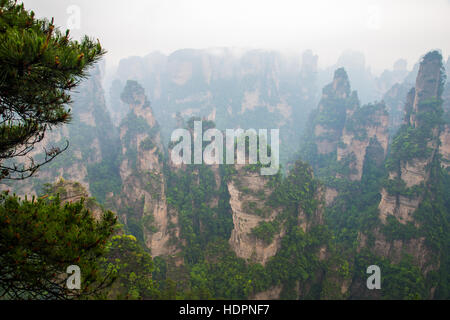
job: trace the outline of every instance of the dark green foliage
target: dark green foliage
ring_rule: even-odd
[[[383,113],[387,116],[387,112],[384,103],[377,103],[375,104],[368,104],[356,109],[350,118],[346,122],[345,127],[346,131],[354,134],[355,138],[362,141],[367,139],[367,127],[372,126],[380,126],[382,123],[377,122],[372,115]]]
[[[76,297],[88,297],[103,288],[103,277],[99,273],[98,257],[104,254],[106,242],[113,232],[116,222],[115,216],[110,212],[105,212],[101,220],[97,221],[92,217],[92,213],[84,207],[83,201],[77,203],[61,205],[59,196],[29,200],[24,200],[2,193],[0,197],[0,236],[2,240],[0,244],[0,293],[2,297],[16,299],[65,299]],[[66,268],[71,265],[77,265],[81,268],[82,276],[82,289],[78,295],[67,291],[65,285],[66,275]]]
[[[12,162],[7,163],[3,161],[8,160],[14,161],[14,157],[26,155],[31,151],[36,143],[42,140],[47,130],[68,122],[70,118],[70,111],[66,105],[71,102],[70,91],[75,88],[86,75],[88,70],[105,52],[98,42],[93,41],[86,37],[80,42],[70,40],[69,31],[63,34],[59,31],[52,22],[44,19],[36,19],[33,12],[26,11],[22,4],[18,5],[15,1],[0,0],[0,115],[2,119],[0,126],[0,178],[22,179],[32,175],[42,164],[50,161],[57,155],[61,153],[61,149],[55,148],[46,152],[45,158],[42,163],[21,164]]]
[[[314,179],[312,170],[307,164],[300,161],[297,161],[287,176],[275,190],[269,202],[272,206],[277,206],[281,205],[290,210],[303,210],[307,215],[311,215],[317,208],[319,201],[315,197],[319,185],[317,180]]]
[[[400,223],[394,216],[388,216],[387,218],[386,225],[382,225],[382,231],[389,241],[398,240],[407,240],[418,237],[419,233],[417,229],[411,221],[405,224]]]
[[[194,292],[202,291],[208,295],[220,299],[246,299],[251,292],[253,282],[259,279],[251,279],[249,268],[243,259],[238,259],[229,247],[228,243],[224,240],[212,243],[206,248],[205,255],[206,259],[202,262],[193,265],[190,276],[192,289]]]
[[[292,169],[287,177],[281,181],[280,185],[276,187],[271,200],[272,205],[281,205],[284,209],[282,215],[273,223],[274,228],[281,220],[286,231],[286,235],[282,238],[281,247],[277,254],[268,262],[265,269],[270,276],[270,286],[275,286],[279,284],[283,284],[283,290],[281,298],[286,299],[296,299],[297,297],[292,284],[299,280],[302,284],[308,283],[313,285],[317,279],[315,278],[316,273],[320,271],[320,265],[317,254],[319,247],[328,245],[331,235],[327,229],[323,227],[314,227],[306,233],[298,226],[298,215],[300,211],[304,212],[308,219],[313,219],[313,215],[320,205],[320,199],[317,199],[319,185],[318,181],[313,178],[311,168],[303,162],[297,162]],[[302,293],[306,296],[306,292]]]
[[[400,161],[405,162],[415,159],[423,159],[429,157],[432,151],[426,144],[433,138],[433,129],[439,126],[442,122],[442,117],[443,113],[442,106],[442,100],[436,98],[421,102],[419,107],[422,111],[416,114],[416,118],[420,125],[419,127],[414,127],[408,124],[402,126],[393,141],[391,147],[390,155],[386,162],[386,165],[389,170],[398,172],[400,168]]]
[[[102,291],[95,297],[99,299],[130,300],[161,300],[190,299],[189,293],[179,287],[180,284],[166,277],[167,265],[163,259],[158,257],[153,260],[145,245],[139,242],[134,236],[120,233],[121,234],[113,236],[111,240],[107,243],[105,253],[100,259],[101,271],[102,274],[110,274],[115,280],[110,288]]]
[[[127,222],[127,230],[133,235],[141,242],[139,243],[145,243],[144,238],[143,228],[142,221],[133,216],[130,216]]]
[[[326,154],[319,154],[317,148],[317,142],[322,141],[327,141],[333,144],[339,145],[339,138],[346,124],[348,110],[355,110],[356,114],[360,110],[358,96],[356,92],[350,92],[350,87],[345,70],[341,68],[335,71],[335,81],[339,78],[339,86],[345,86],[342,88],[334,88],[334,83],[331,83],[324,87],[323,92],[323,96],[317,109],[311,112],[303,141],[300,147],[300,158],[312,166],[316,175],[321,178],[329,178],[335,174],[337,170],[341,171],[345,166],[338,164],[336,160],[336,151],[334,150]],[[315,130],[318,125],[326,129],[326,131],[317,136]],[[339,89],[345,93],[345,97],[337,95],[335,89]],[[361,138],[366,133],[363,132]]]
[[[91,191],[93,195],[99,202],[103,204],[106,202],[107,194],[111,192],[115,194],[119,192],[121,184],[121,180],[118,171],[117,173],[116,159],[105,158],[102,162],[96,164],[92,164],[88,166],[88,172],[89,186]]]
[[[356,256],[355,263],[355,270],[354,281],[363,283],[365,285],[368,276],[366,272],[367,267],[371,265],[376,265],[380,267],[381,273],[381,298],[387,300],[410,300],[427,299],[428,295],[427,291],[426,280],[418,267],[414,265],[411,258],[406,256],[397,264],[392,263],[386,259],[375,256],[368,251],[364,250]],[[361,294],[360,298],[364,298],[367,291]]]
[[[168,176],[167,182],[168,186],[167,195],[167,200],[168,204],[174,206],[179,211],[179,220],[181,231],[181,236],[187,241],[187,245],[184,251],[187,259],[191,262],[198,261],[203,255],[203,249],[205,244],[216,239],[228,239],[231,233],[232,226],[231,213],[229,205],[227,188],[224,182],[219,186],[217,186],[213,171],[207,165],[196,165],[194,166],[187,166],[186,171],[172,172],[167,172]],[[217,207],[211,207],[208,205],[216,196],[220,199]]]
[[[253,235],[257,238],[263,240],[268,246],[273,241],[275,234],[279,232],[279,224],[276,220],[272,222],[262,222],[256,227],[252,230],[252,235]]]
[[[145,103],[144,107],[150,106],[149,102],[146,99],[144,88],[136,81],[130,80],[128,80],[123,91],[121,95],[121,100],[126,103],[129,104],[134,105],[138,105],[142,101],[138,100],[142,97],[144,97],[145,99],[143,102]]]
[[[152,279],[152,273],[154,270],[154,263],[149,253],[143,249],[136,240],[136,238],[130,235],[118,235],[113,237],[107,245],[105,256],[101,261],[104,274],[112,274],[116,279],[112,287],[105,292],[105,298],[112,299],[157,299],[161,296],[157,285]]]
[[[140,147],[142,150],[147,151],[148,151],[154,148],[155,146],[154,142],[153,141],[150,137],[147,137],[141,142]]]
[[[147,151],[153,146],[155,146],[155,140],[156,135],[159,131],[159,126],[160,125],[156,124],[151,128],[144,118],[137,116],[134,112],[130,111],[126,117],[121,123],[121,127],[123,127],[127,129],[125,134],[121,141],[123,145],[127,146],[127,151],[125,155],[126,159],[131,162],[131,168],[136,171],[137,169],[137,163],[138,147],[140,147]],[[144,134],[148,134],[148,137],[142,142],[140,146],[134,145],[136,144],[135,140],[138,134]]]
[[[189,166],[183,171],[169,173],[168,188],[168,202],[178,209],[181,237],[187,241],[187,245],[182,249],[190,272],[190,289],[186,296],[192,298],[245,299],[253,294],[281,284],[287,286],[296,281],[318,282],[315,275],[320,265],[317,254],[318,248],[327,244],[331,236],[325,228],[316,228],[305,233],[297,225],[298,214],[300,209],[310,217],[318,208],[320,201],[315,198],[318,186],[317,182],[312,176],[312,171],[306,164],[298,162],[286,179],[276,176],[268,180],[267,186],[276,190],[268,201],[273,207],[282,206],[285,210],[272,222],[262,223],[253,230],[253,234],[267,243],[271,243],[275,234],[279,232],[282,226],[287,230],[282,242],[282,246],[278,253],[268,262],[266,267],[236,257],[228,243],[232,227],[231,212],[229,206],[229,196],[225,181],[236,175],[231,166],[220,166],[222,184],[218,190],[211,169],[205,166]],[[211,199],[219,195],[219,206],[215,208],[208,207]],[[291,295],[286,295],[282,298],[297,298]]]
[[[448,191],[450,186],[450,176],[448,172],[442,169],[436,157],[431,165],[430,178],[427,188],[423,196],[423,199],[418,209],[414,214],[414,216],[420,225],[419,232],[425,237],[427,245],[432,249],[433,259],[440,261],[440,267],[436,274],[436,278],[434,282],[437,286],[436,295],[436,299],[448,299],[450,295],[450,284],[449,280],[450,268],[450,214],[449,210],[450,206],[450,195]]]
[[[329,226],[334,232],[338,242],[354,248],[357,244],[357,239],[359,231],[367,231],[372,229],[378,222],[378,205],[381,198],[379,191],[385,174],[383,159],[383,150],[380,144],[373,138],[369,144],[364,161],[363,172],[361,181],[350,181],[342,179],[330,178],[325,180],[328,185],[339,191],[339,195],[330,207],[326,209],[326,216]]]

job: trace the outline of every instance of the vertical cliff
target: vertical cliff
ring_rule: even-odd
[[[279,220],[281,211],[281,207],[272,207],[268,205],[268,201],[274,190],[269,186],[270,178],[260,175],[259,171],[253,172],[249,170],[242,165],[237,165],[234,173],[227,185],[230,196],[230,205],[232,210],[233,224],[234,225],[229,242],[232,248],[238,256],[247,260],[265,265],[269,258],[273,257],[277,252],[280,247],[281,240],[285,232]]]
[[[441,157],[441,164],[444,168],[448,169],[450,166],[450,81],[449,83],[450,75],[450,57],[449,57],[446,64],[447,78],[447,82],[442,93],[443,107],[444,114],[443,115],[444,122],[443,127],[441,131],[440,138],[441,145],[439,150]]]
[[[348,179],[360,181],[363,173],[363,168],[367,150],[371,146],[377,144],[381,147],[383,153],[382,155],[383,159],[387,152],[389,139],[389,117],[387,112],[383,103],[372,105],[367,105],[357,109],[353,113],[347,120],[337,150],[337,162],[346,162],[345,166],[350,169],[348,175]]]
[[[173,254],[176,250],[170,241],[172,234],[169,225],[176,223],[176,216],[171,214],[168,210],[166,200],[166,194],[165,179],[163,171],[163,151],[158,124],[155,119],[149,102],[142,87],[136,81],[128,81],[121,96],[123,102],[128,104],[130,109],[128,114],[122,121],[119,129],[121,148],[120,174],[122,181],[122,189],[117,202],[120,216],[134,235],[146,244],[151,251],[153,256],[168,255]]]
[[[446,123],[448,124],[445,124],[443,129],[440,134],[439,141],[440,139],[440,144],[439,153],[441,157],[441,166],[444,168],[448,169],[450,166],[450,124]]]
[[[442,127],[442,95],[444,79],[441,54],[435,52],[431,52],[424,56],[421,62],[415,88],[408,93],[405,106],[406,111],[405,123],[400,129],[392,144],[390,153],[386,163],[388,177],[384,183],[381,192],[381,199],[378,206],[381,225],[373,229],[373,233],[368,237],[368,233],[360,235],[360,247],[368,247],[377,255],[388,259],[395,264],[400,264],[405,259],[405,255],[412,257],[412,265],[418,266],[424,277],[428,276],[431,271],[435,271],[442,267],[446,268],[441,249],[432,238],[436,236],[436,230],[446,228],[446,215],[439,206],[442,200],[440,190],[447,179],[440,168],[446,166],[445,159],[448,153],[447,128]],[[425,294],[432,298],[439,283],[433,284],[427,290]],[[440,221],[439,226],[435,225],[436,221]]]
[[[356,92],[351,92],[349,79],[345,70],[341,68],[335,71],[333,82],[324,87],[322,98],[317,109],[313,111],[310,120],[310,126],[305,137],[301,152],[303,159],[311,163],[317,176],[323,180],[326,187],[324,191],[327,206],[331,205],[338,195],[340,186],[347,181],[361,181],[365,165],[367,150],[376,146],[381,147],[381,162],[387,154],[389,139],[389,116],[383,103],[368,104],[361,107]]]
[[[336,152],[338,142],[342,134],[347,116],[358,106],[358,100],[355,92],[351,93],[350,88],[350,83],[346,72],[342,68],[335,71],[333,82],[324,87],[321,100],[318,109],[313,115],[312,123],[313,130],[311,139],[315,145],[317,155],[324,155]]]
[[[343,257],[337,255],[324,221],[324,189],[313,174],[311,169],[307,164],[297,161],[284,179],[279,176],[267,177],[260,176],[257,170],[252,170],[252,166],[239,166],[233,171],[228,182],[228,187],[233,218],[233,229],[229,242],[236,255],[247,260],[248,264],[258,263],[263,265],[272,278],[267,282],[270,286],[259,292],[253,292],[252,299],[303,299],[322,296],[322,298],[341,298],[345,296],[348,286],[348,279],[339,272]],[[327,287],[321,293],[314,289],[318,287]],[[327,268],[322,269],[326,264]]]
[[[417,78],[415,90],[410,91],[407,98],[405,122],[406,123],[393,142],[391,154],[387,162],[387,166],[389,170],[389,186],[392,187],[394,183],[405,188],[396,194],[389,192],[393,188],[384,188],[382,192],[382,197],[379,208],[381,221],[386,222],[387,217],[392,214],[399,222],[404,223],[408,221],[413,221],[412,213],[417,209],[421,199],[420,192],[415,192],[414,196],[409,196],[411,189],[426,185],[429,179],[431,167],[431,163],[439,151],[439,122],[442,112],[441,102],[442,86],[442,59],[438,53],[429,53],[422,60]]]
[[[231,231],[231,215],[229,210],[228,195],[224,178],[224,167],[217,164],[212,165],[200,164],[174,164],[172,157],[169,161],[165,173],[167,181],[167,202],[169,211],[176,212],[178,217],[176,242],[183,252],[184,261],[188,263],[195,263],[204,258],[206,246],[218,239],[227,239]],[[194,121],[201,121],[200,118],[193,117],[186,122],[179,118],[179,127],[189,131],[191,138],[195,140]],[[202,135],[206,131],[215,127],[214,121],[204,120],[202,124]],[[172,155],[174,143],[169,143],[169,155]],[[192,152],[191,162],[195,156]]]

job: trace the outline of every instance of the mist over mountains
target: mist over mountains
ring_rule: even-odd
[[[157,53],[122,60],[115,74],[104,82],[101,64],[95,68],[74,97],[73,122],[47,136],[42,146],[71,141],[70,149],[26,182],[2,183],[2,189],[12,189],[19,194],[44,194],[47,184],[58,181],[58,188],[75,200],[89,195],[117,214],[126,233],[133,235],[140,246],[152,255],[159,269],[151,275],[165,287],[174,280],[181,293],[195,298],[286,299],[350,299],[447,298],[448,256],[448,185],[450,86],[445,84],[446,63],[438,51],[428,52],[410,71],[402,59],[376,78],[365,64],[363,55],[356,52],[345,52],[336,64],[325,69],[318,69],[318,56],[307,50],[299,57],[287,58],[274,51],[255,50],[237,53],[230,49],[210,50],[184,49],[167,56]],[[202,120],[205,128],[280,129],[280,159],[284,169],[274,176],[260,176],[259,165],[174,165],[170,159],[170,134],[177,127],[192,131],[194,120]],[[372,264],[381,265],[389,281],[383,291],[368,291],[365,287],[365,268]]]
[[[119,98],[127,79],[137,80],[144,87],[152,104],[156,118],[166,124],[161,130],[166,142],[169,138],[169,133],[175,128],[177,121],[177,114],[182,117],[196,116],[215,121],[218,128],[281,128],[282,144],[282,163],[286,163],[298,149],[300,139],[310,111],[316,106],[320,98],[321,89],[329,80],[337,68],[342,67],[346,69],[362,103],[381,101],[395,83],[405,83],[406,87],[414,83],[417,72],[417,64],[408,70],[405,60],[399,59],[390,70],[386,70],[378,77],[372,74],[362,53],[351,51],[344,52],[335,64],[324,69],[318,67],[319,57],[310,50],[296,56],[287,56],[276,51],[256,50],[247,51],[234,49],[220,48],[207,50],[186,49],[177,51],[169,56],[156,52],[143,57],[130,57],[121,61],[115,73],[109,74],[104,85],[109,86],[108,106],[116,125],[127,111]]]

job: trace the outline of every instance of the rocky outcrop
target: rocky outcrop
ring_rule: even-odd
[[[432,262],[432,256],[429,247],[427,246],[425,237],[414,238],[406,240],[388,240],[384,234],[379,229],[375,229],[373,234],[375,241],[371,249],[376,255],[387,258],[393,263],[396,264],[400,263],[403,258],[407,254],[413,257],[414,261],[424,274],[426,274],[430,271],[435,270],[440,266]],[[364,247],[368,246],[368,240],[366,234],[359,234],[359,250]]]
[[[90,198],[88,191],[79,182],[67,181],[61,178],[56,182],[49,187],[46,191],[51,194],[58,195],[60,199],[62,204],[69,203],[76,203],[84,200],[84,205],[91,213],[96,220],[101,220],[103,213],[103,209],[94,199]],[[44,197],[48,197],[48,194],[44,195]]]
[[[334,201],[338,195],[338,191],[334,188],[326,188],[325,193],[325,202],[326,206],[330,206]]]
[[[443,116],[445,123],[441,131],[439,139],[441,144],[440,143],[439,153],[441,157],[441,166],[445,168],[449,168],[450,164],[450,81],[449,83],[450,77],[450,57],[449,57],[446,64],[447,78],[447,82],[444,89],[442,94],[443,106],[444,115]]]
[[[170,241],[171,237],[175,235],[177,231],[169,228],[170,224],[177,224],[176,214],[167,209],[165,178],[163,172],[163,149],[158,125],[154,118],[152,110],[143,89],[137,82],[129,81],[121,97],[130,107],[129,113],[120,126],[121,153],[123,158],[120,164],[120,174],[122,181],[121,195],[118,200],[117,205],[119,213],[133,233],[142,235],[142,239],[151,251],[153,256],[166,256],[176,253],[176,248]]]
[[[362,179],[363,169],[367,149],[371,143],[378,143],[381,147],[383,151],[383,159],[386,154],[389,140],[389,117],[383,104],[364,106],[356,111],[348,118],[340,140],[341,144],[337,149],[337,161],[342,161],[351,156],[352,160],[347,164],[351,171],[348,178],[354,181],[358,181]]]
[[[329,84],[323,89],[322,98],[319,104],[318,110],[318,114],[314,122],[313,129],[313,139],[317,147],[317,153],[320,155],[336,152],[337,146],[343,130],[347,114],[353,112],[351,111],[355,106],[352,102],[349,79],[345,70],[341,68],[335,71],[333,82]]]
[[[409,92],[405,108],[407,113],[406,119],[408,125],[417,130],[421,129],[422,124],[419,117],[422,112],[432,111],[434,110],[427,110],[431,107],[425,103],[433,99],[438,99],[441,88],[441,76],[442,58],[437,54],[429,53],[421,62],[415,88]],[[400,158],[398,169],[390,172],[389,176],[391,180],[399,180],[403,182],[407,188],[426,184],[428,180],[431,168],[430,164],[439,148],[439,129],[437,123],[432,127],[427,129],[430,130],[426,143],[427,148],[431,150],[427,156],[418,155],[406,160]],[[404,224],[409,221],[413,221],[411,215],[419,206],[421,199],[420,195],[413,197],[407,197],[396,195],[389,195],[386,189],[382,189],[382,198],[379,206],[381,222],[385,223],[387,216],[392,215],[400,222]],[[396,157],[395,153],[401,151],[393,150],[392,158]],[[444,147],[439,149],[445,153],[445,143]],[[441,135],[445,140],[445,131]],[[405,141],[401,143],[407,144],[411,142]]]
[[[250,300],[276,300],[280,298],[280,295],[282,290],[282,286],[281,285],[269,289],[265,291],[257,293],[250,297]]]
[[[441,90],[442,68],[441,56],[435,52],[426,55],[421,62],[415,88],[409,92],[405,106],[406,112],[405,125],[408,130],[408,134],[401,133],[394,145],[388,162],[389,174],[389,182],[381,191],[381,200],[378,207],[379,211],[379,216],[382,226],[372,231],[375,241],[372,248],[373,252],[380,256],[387,258],[394,263],[399,263],[406,253],[414,258],[414,262],[426,275],[429,271],[439,269],[439,262],[432,258],[432,251],[427,245],[425,237],[414,236],[401,239],[388,239],[383,230],[383,226],[388,224],[390,218],[394,218],[398,223],[405,225],[409,223],[420,229],[420,224],[414,215],[424,197],[425,192],[421,190],[428,185],[431,172],[432,162],[436,160],[436,154],[440,154],[442,159],[448,158],[448,129],[439,130],[439,121],[431,122],[420,115],[426,113],[433,114],[440,107],[438,102],[433,104],[433,101],[439,101]],[[422,134],[420,142],[428,149],[427,153],[416,153],[409,148],[407,154],[396,146],[400,144],[402,148],[418,142],[407,140],[420,133]],[[360,247],[365,247],[367,243],[367,236],[363,234],[360,237]],[[398,189],[392,189],[392,185],[396,185]],[[444,159],[440,164],[445,167]]]
[[[450,125],[446,124],[448,125],[445,125],[442,131],[441,131],[439,139],[440,141],[439,153],[441,157],[441,166],[446,169],[450,167]]]
[[[396,217],[400,223],[405,224],[408,222],[413,222],[414,220],[412,215],[417,208],[420,202],[418,199],[413,199],[403,196],[399,196],[391,195],[384,189],[382,189],[381,194],[381,200],[379,205],[379,209],[380,213],[379,217],[382,223],[386,223],[388,215],[392,215]]]
[[[324,225],[324,188],[315,180],[311,167],[301,162],[296,162],[287,178],[280,185],[274,181],[273,177],[259,175],[259,170],[253,170],[251,166],[245,165],[235,165],[235,171],[228,180],[227,187],[230,197],[230,204],[233,221],[233,228],[229,242],[236,255],[248,261],[264,265],[280,251],[283,238],[290,229],[302,230],[305,235],[309,234],[315,227]],[[323,260],[327,257],[327,247],[317,248],[317,258]],[[289,188],[290,195],[280,193],[280,188]],[[297,220],[290,219],[293,215]],[[318,206],[305,204],[314,204]]]
[[[416,82],[415,91],[415,95],[413,107],[413,111],[410,117],[410,124],[417,128],[420,124],[417,118],[418,114],[422,111],[425,111],[422,103],[433,98],[438,98],[442,94],[441,89],[442,58],[437,55],[426,57],[425,56],[420,65],[419,71]]]
[[[253,262],[264,264],[273,256],[277,253],[281,243],[281,239],[284,233],[282,229],[276,233],[270,243],[256,237],[252,232],[260,223],[267,222],[274,222],[281,210],[273,209],[266,204],[266,200],[273,191],[265,185],[269,178],[259,175],[259,173],[247,172],[243,166],[237,166],[237,174],[228,184],[228,189],[230,196],[230,205],[232,210],[232,214],[234,227],[229,241],[232,248],[235,252],[237,256]]]
[[[350,83],[346,71],[342,68],[335,71],[333,82],[324,87],[322,98],[317,109],[313,114],[311,121],[311,129],[309,134],[306,138],[307,143],[303,151],[304,157],[313,167],[319,177],[333,175],[340,179],[347,179],[353,181],[361,181],[368,150],[377,146],[380,150],[376,160],[382,163],[387,153],[389,141],[389,116],[384,103],[370,104],[360,107],[357,92],[351,92]],[[331,205],[340,192],[335,186],[327,185],[325,191],[325,198],[327,206]],[[329,168],[331,163],[335,164],[334,169]]]

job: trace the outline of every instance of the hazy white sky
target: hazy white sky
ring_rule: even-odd
[[[121,58],[134,55],[142,56],[156,50],[169,53],[182,48],[197,48],[228,47],[273,49],[289,52],[296,52],[311,49],[320,56],[318,63],[322,66],[334,64],[338,56],[345,50],[350,49],[364,52],[367,64],[375,71],[392,67],[393,62],[399,58],[407,58],[409,68],[425,53],[432,49],[442,49],[445,58],[450,52],[450,0],[296,0],[125,0],[24,0],[26,8],[34,10],[38,16],[55,17],[56,24],[65,28],[71,25],[74,37],[83,34],[99,38],[108,51],[107,62],[109,66],[116,65]]]

